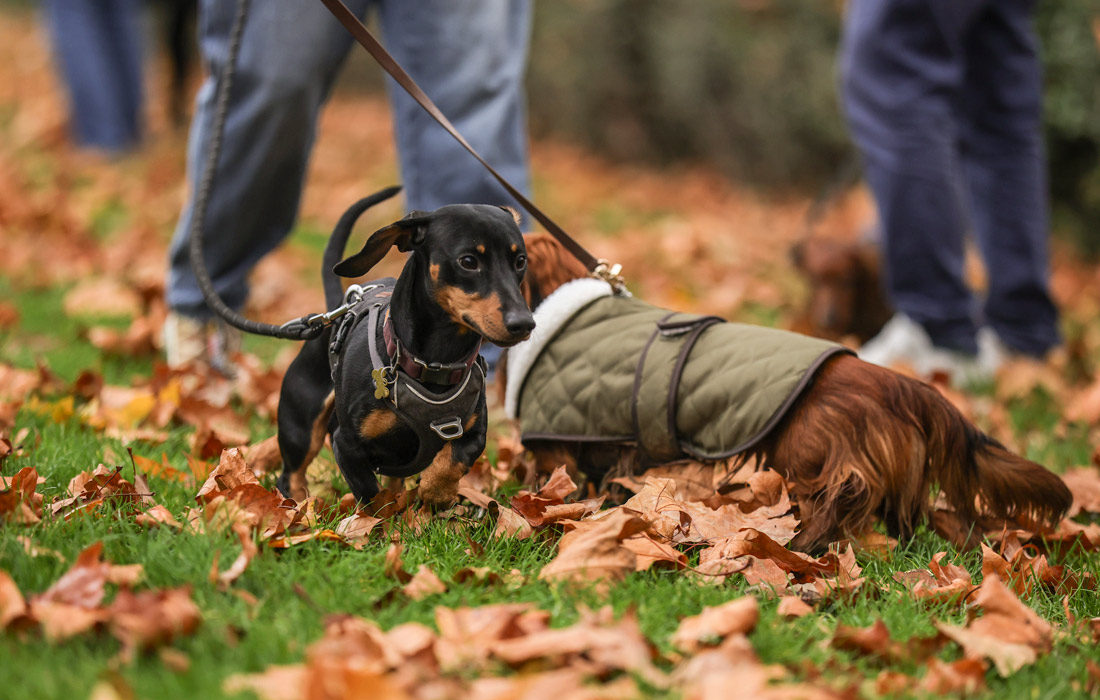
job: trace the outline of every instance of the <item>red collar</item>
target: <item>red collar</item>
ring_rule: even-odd
[[[450,385],[457,385],[478,359],[481,343],[480,339],[469,356],[464,360],[452,363],[427,362],[411,354],[404,348],[393,329],[391,319],[388,312],[382,326],[387,355],[394,359],[395,365],[412,378],[424,383]]]

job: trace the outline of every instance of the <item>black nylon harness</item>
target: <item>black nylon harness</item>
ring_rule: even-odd
[[[360,322],[366,321],[370,353],[370,373],[376,399],[380,399],[419,440],[416,456],[404,465],[374,467],[374,471],[385,476],[405,478],[424,471],[448,442],[461,438],[465,433],[467,424],[477,409],[484,391],[486,371],[484,359],[479,355],[453,387],[440,392],[430,389],[422,382],[410,376],[398,362],[395,354],[379,353],[378,347],[385,349],[383,321],[388,312],[395,279],[385,278],[365,287],[352,286],[346,291],[345,301],[354,305],[340,320],[328,349],[328,357],[334,383],[339,385],[342,372],[342,351],[347,339]]]

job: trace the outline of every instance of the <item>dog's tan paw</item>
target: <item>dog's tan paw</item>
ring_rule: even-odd
[[[446,508],[453,504],[458,498],[459,482],[468,470],[468,466],[452,459],[451,445],[447,444],[439,453],[428,468],[421,474],[418,493],[423,503],[434,508]]]

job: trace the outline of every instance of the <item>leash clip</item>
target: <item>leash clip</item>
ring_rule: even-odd
[[[611,285],[616,294],[620,294],[625,291],[625,282],[621,274],[622,266],[617,263],[612,264],[604,259],[599,259],[597,266],[591,271],[591,276],[602,281],[606,282]]]

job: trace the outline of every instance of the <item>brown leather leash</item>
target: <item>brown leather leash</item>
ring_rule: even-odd
[[[206,163],[197,181],[189,244],[190,260],[198,285],[209,308],[226,323],[247,333],[296,340],[310,340],[318,337],[351,310],[355,303],[347,301],[339,307],[320,314],[308,314],[280,325],[269,324],[249,319],[226,305],[215,288],[205,264],[203,249],[205,218],[219,160],[241,41],[251,0],[237,0],[238,6],[231,28],[225,65],[215,93],[215,107],[210,136],[206,145]],[[460,134],[400,65],[382,46],[356,16],[339,0],[321,0],[354,37],[397,82],[449,133],[495,177],[508,192],[572,254],[588,268],[593,276],[609,283],[617,293],[625,291],[619,265],[611,265],[594,257],[485,161]]]
[[[522,207],[598,278],[604,279],[617,288],[622,285],[618,265],[610,266],[606,261],[598,259],[590,253],[498,172],[473,148],[395,59],[371,33],[359,18],[340,0],[320,0],[358,42],[395,81],[439,124],[485,167],[488,171]]]

